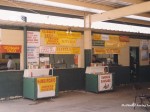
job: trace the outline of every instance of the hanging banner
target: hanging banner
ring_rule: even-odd
[[[67,47],[56,47],[56,54],[80,54],[80,47],[69,47],[71,48]]]
[[[105,41],[101,40],[92,40],[92,46],[100,46],[104,47],[105,43]]]
[[[108,73],[110,74],[100,75],[98,75],[98,82],[99,82],[98,86],[98,90],[101,91],[112,90],[113,89],[112,80],[112,74]]]
[[[149,48],[148,50],[149,46],[149,41],[147,40],[141,40],[140,44],[141,52],[141,57],[142,61],[148,61],[149,59]]]
[[[21,53],[21,45],[0,45],[0,53]]]
[[[55,96],[56,86],[56,77],[47,77],[43,78],[37,78],[37,98],[47,97],[54,96]]]
[[[110,41],[114,41],[119,42],[120,40],[119,41],[119,36],[117,35],[109,35],[109,39]]]
[[[31,31],[27,31],[27,46],[35,46],[39,47],[40,45],[40,32]]]
[[[118,48],[94,48],[94,54],[119,54],[120,53],[120,49]]]
[[[93,40],[101,40],[101,34],[93,34],[92,39]]]
[[[39,48],[32,46],[28,46],[27,49],[27,60],[28,64],[32,64],[37,65],[39,64]]]
[[[81,33],[80,32],[76,32],[66,33],[66,31],[62,31],[52,30],[40,30],[40,34],[42,38],[68,38],[77,39],[82,37]]]
[[[129,37],[127,36],[120,36],[119,38],[120,42],[129,42]]]
[[[40,46],[39,49],[40,54],[55,54],[56,52],[56,47],[44,46]]]
[[[77,41],[75,40],[77,39],[65,38],[53,38],[49,37],[51,38],[45,38],[45,44],[48,45],[58,45],[71,46],[76,46]]]

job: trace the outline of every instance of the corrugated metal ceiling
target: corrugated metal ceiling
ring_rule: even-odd
[[[88,3],[95,4],[99,5],[100,4],[109,6],[118,8],[121,7],[127,6],[132,4],[133,3],[126,2],[119,0],[75,0],[78,1]]]

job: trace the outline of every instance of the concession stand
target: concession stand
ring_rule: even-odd
[[[88,66],[86,69],[86,91],[89,91],[97,93],[100,92],[108,91],[112,91],[114,88],[114,78],[115,72],[111,73],[108,71],[110,71],[109,69],[113,67],[117,67],[118,65],[118,54],[120,54],[122,48],[126,46],[128,44],[129,40],[129,38],[124,36],[113,35],[99,34],[93,34],[92,37],[92,53],[98,58],[96,59],[98,63],[91,63],[91,66]]]
[[[27,34],[27,69],[24,70],[23,89],[23,97],[35,100],[39,98],[49,97],[53,97],[58,96],[59,75],[62,75],[60,74],[53,74],[53,69],[65,69],[71,67],[76,67],[78,63],[74,63],[74,57],[72,56],[80,54],[80,46],[77,45],[78,39],[81,38],[81,33],[75,32],[71,32],[71,34],[67,34],[65,31],[47,30],[40,30],[40,32],[34,31],[28,31]]]
[[[95,93],[107,91],[110,91],[114,89],[113,84],[113,74],[108,72],[110,71],[109,70],[108,66],[94,66],[92,67],[87,67],[86,70],[86,91],[95,92]]]
[[[53,76],[53,74],[49,75],[49,70],[51,69],[25,69],[24,71],[23,88],[23,97],[26,98],[27,98],[35,100],[41,98],[49,97],[53,97],[58,96],[58,78],[57,76]],[[52,70],[53,72],[53,69]]]
[[[15,70],[19,70],[20,68],[20,57],[21,49],[21,45],[0,45],[0,58],[1,56],[0,60],[1,64],[0,62],[0,70],[7,70],[7,66],[8,58],[10,55],[13,59],[15,64]]]

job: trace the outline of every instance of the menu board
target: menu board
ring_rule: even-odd
[[[27,31],[27,46],[35,46],[39,47],[40,45],[40,33],[39,32],[31,31]]]
[[[31,64],[38,65],[39,63],[39,49],[36,47],[32,46],[28,46],[27,49],[27,59],[28,65],[30,63]]]

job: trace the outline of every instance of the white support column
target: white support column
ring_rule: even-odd
[[[87,15],[86,17],[85,15],[84,22],[84,49],[92,49],[92,44],[91,31],[91,15]]]
[[[91,30],[91,15],[86,15],[84,18],[84,59],[85,67],[90,65],[91,61],[92,49],[92,45]]]

